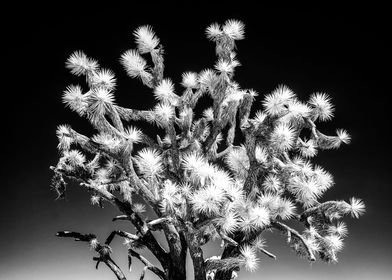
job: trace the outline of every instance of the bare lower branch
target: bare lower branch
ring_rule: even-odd
[[[102,245],[96,240],[96,236],[93,234],[82,234],[77,232],[67,231],[61,231],[57,232],[56,236],[61,237],[69,237],[73,238],[77,241],[91,242],[94,241],[94,245],[89,244],[100,256],[93,259],[97,261],[97,268],[99,263],[100,262],[104,262],[112,271],[116,276],[118,280],[126,280],[126,277],[118,266],[110,257],[110,249],[108,249],[106,244]]]
[[[128,254],[131,256],[138,258],[148,269],[157,275],[160,279],[165,280],[167,279],[165,273],[157,267],[155,266],[149,261],[144,257],[135,251],[129,248],[128,250]]]

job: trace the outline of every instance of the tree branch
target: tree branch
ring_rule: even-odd
[[[118,280],[126,280],[126,277],[118,266],[110,257],[110,248],[108,251],[108,248],[104,246],[100,245],[100,243],[96,240],[96,236],[92,234],[82,234],[77,232],[65,231],[59,231],[61,232],[57,232],[56,236],[59,237],[69,237],[73,238],[77,241],[92,242],[90,241],[95,240],[94,246],[92,244],[92,248],[100,255],[99,258],[93,258],[98,262],[97,264],[97,268],[99,263],[100,262],[104,262],[112,271],[116,276]]]
[[[291,234],[292,235],[296,236],[303,244],[306,249],[308,256],[309,261],[315,261],[316,259],[312,251],[309,246],[300,233],[286,225],[280,222],[276,221],[274,222],[272,222],[271,225],[276,228],[283,232],[286,232],[288,235],[290,239]]]
[[[165,280],[167,279],[165,273],[157,267],[155,266],[144,257],[135,251],[129,248],[128,250],[128,254],[131,256],[138,258],[148,269],[157,275],[160,279]]]

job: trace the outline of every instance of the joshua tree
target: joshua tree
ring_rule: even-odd
[[[122,54],[120,61],[129,76],[138,79],[153,92],[157,103],[151,110],[136,110],[116,105],[114,95],[116,80],[112,71],[100,67],[98,62],[78,50],[67,59],[66,66],[75,76],[84,76],[89,89],[85,93],[79,85],[70,85],[62,96],[64,104],[82,117],[86,117],[97,132],[91,137],[80,134],[67,125],[60,125],[57,130],[61,157],[54,168],[53,186],[60,198],[64,197],[68,179],[74,181],[91,193],[91,204],[109,203],[118,208],[120,214],[112,220],[127,220],[132,225],[133,233],[113,229],[105,241],[99,241],[95,235],[66,231],[57,232],[58,237],[71,237],[88,243],[96,251],[95,264],[105,263],[120,280],[127,278],[111,257],[110,242],[117,236],[124,238],[130,266],[135,257],[145,265],[140,280],[148,270],[162,279],[181,280],[186,278],[186,257],[188,250],[193,262],[194,278],[198,280],[212,279],[221,280],[235,279],[240,267],[253,271],[258,267],[258,253],[275,259],[274,254],[266,250],[262,232],[275,231],[282,233],[290,247],[300,256],[312,262],[318,258],[326,262],[337,262],[337,253],[342,249],[347,227],[340,219],[346,215],[358,218],[365,210],[363,202],[355,198],[345,201],[319,201],[322,195],[334,184],[332,176],[322,168],[309,162],[320,150],[333,149],[350,142],[350,135],[343,129],[337,130],[337,136],[327,136],[318,130],[316,123],[330,120],[333,116],[334,108],[329,97],[323,93],[315,93],[305,102],[299,100],[289,87],[282,85],[263,98],[262,109],[252,112],[251,108],[258,95],[255,90],[242,88],[234,80],[234,71],[240,64],[235,53],[236,41],[244,39],[244,24],[236,20],[227,20],[223,25],[213,24],[206,29],[207,38],[216,44],[217,61],[213,69],[206,69],[199,73],[187,72],[182,75],[182,94],[176,94],[173,82],[164,76],[163,47],[150,26],[142,26],[133,31],[137,47]],[[215,239],[222,240],[220,256],[205,258],[201,246]],[[157,137],[151,137],[135,126],[135,121],[156,125]],[[197,114],[200,98],[206,95],[211,99],[212,106]],[[156,265],[141,254],[148,249],[157,259]],[[162,246],[153,231],[161,231],[168,242]],[[301,230],[288,226],[285,221],[296,222]],[[153,66],[148,64],[143,55],[150,55]],[[149,219],[145,213],[146,205],[150,206]]]

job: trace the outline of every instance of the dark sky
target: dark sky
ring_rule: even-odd
[[[198,71],[213,66],[215,60],[214,45],[205,38],[204,30],[212,22],[222,22],[230,18],[242,20],[246,25],[246,40],[238,42],[238,57],[242,65],[236,73],[236,79],[243,88],[252,88],[261,93],[253,108],[261,107],[260,98],[281,83],[291,87],[303,101],[314,91],[328,92],[336,106],[335,120],[320,127],[329,134],[336,128],[345,128],[352,134],[352,144],[339,150],[322,152],[315,160],[335,176],[336,186],[327,193],[324,199],[347,199],[353,195],[364,199],[367,206],[367,214],[359,220],[346,219],[350,230],[339,264],[333,265],[317,263],[310,266],[306,261],[300,260],[284,246],[284,239],[276,236],[269,237],[269,249],[278,255],[277,262],[263,258],[259,270],[249,276],[249,280],[273,277],[277,279],[312,279],[317,275],[318,279],[386,279],[391,275],[392,251],[390,240],[392,235],[390,166],[390,62],[386,42],[391,33],[387,25],[387,7],[350,6],[286,7],[269,7],[244,5],[240,0],[235,7],[221,1],[219,10],[210,3],[204,5],[189,1],[183,4],[156,5],[149,1],[139,1],[141,6],[101,6],[96,2],[94,11],[83,8],[78,4],[57,5],[52,7],[42,5],[18,6],[2,12],[2,45],[7,48],[2,54],[2,67],[6,74],[2,81],[1,94],[3,118],[3,179],[0,201],[0,279],[114,279],[105,266],[96,271],[91,260],[92,254],[86,245],[66,240],[58,240],[53,236],[57,230],[69,229],[95,233],[104,238],[111,230],[111,218],[117,213],[109,205],[104,210],[89,205],[87,194],[75,186],[70,188],[67,201],[55,201],[55,193],[50,190],[51,173],[48,166],[56,164],[57,158],[55,129],[58,124],[68,123],[81,132],[91,133],[88,123],[64,108],[61,102],[61,93],[70,83],[84,83],[67,72],[64,66],[66,58],[75,50],[82,50],[99,61],[101,65],[116,72],[118,80],[116,99],[119,105],[136,108],[148,108],[153,102],[152,93],[138,82],[127,77],[119,64],[119,57],[126,50],[134,47],[132,32],[137,26],[151,24],[165,47],[166,75],[178,83],[183,71]],[[125,252],[120,250],[119,262],[125,269]],[[135,267],[133,278],[139,273],[140,266]],[[122,242],[117,242],[114,248],[120,248]]]

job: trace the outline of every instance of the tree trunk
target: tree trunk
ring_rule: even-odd
[[[171,265],[168,272],[168,280],[186,280],[186,271],[185,262],[181,265],[182,264],[172,263]]]
[[[186,280],[186,262],[187,246],[185,238],[183,233],[179,231],[180,242],[181,246],[181,250],[178,255],[176,251],[175,251],[171,253],[171,262],[169,266],[169,268],[167,272],[168,280]]]

